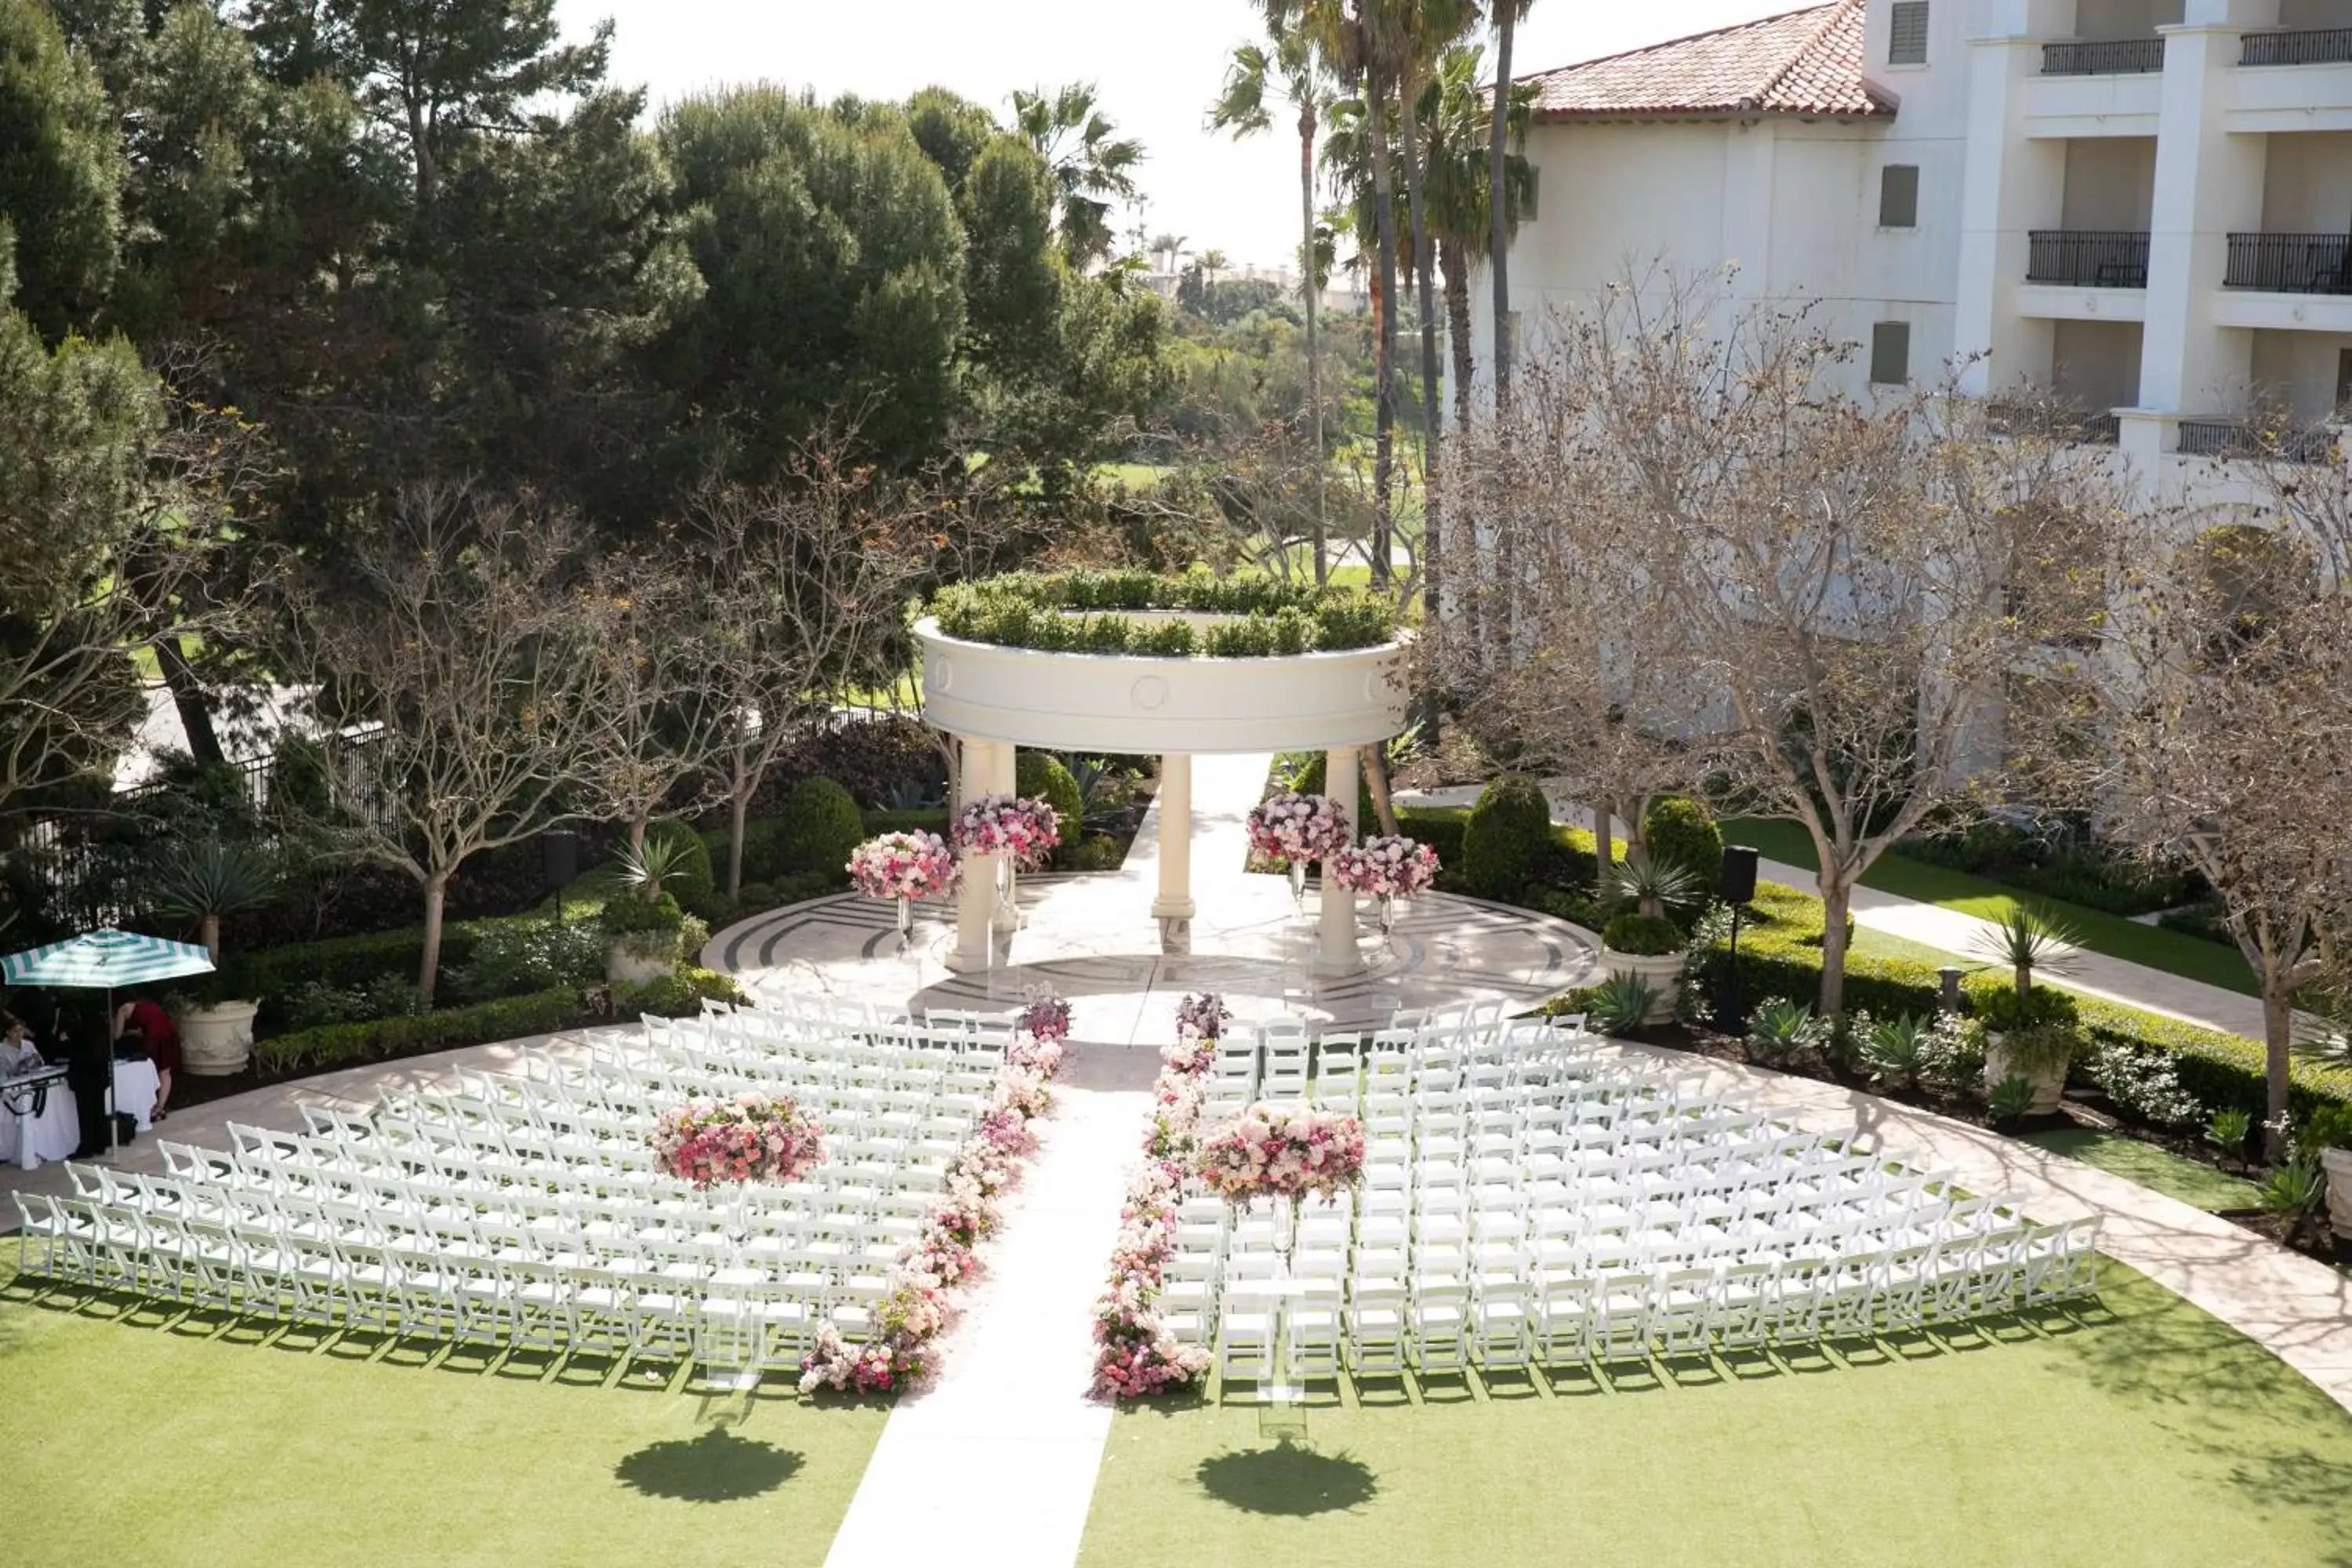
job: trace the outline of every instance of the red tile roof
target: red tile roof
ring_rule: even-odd
[[[1845,118],[1894,114],[1894,100],[1874,90],[1864,78],[1864,0],[1832,0],[1826,4],[1518,79],[1541,89],[1534,109],[1537,120],[1641,119],[1766,114]]]

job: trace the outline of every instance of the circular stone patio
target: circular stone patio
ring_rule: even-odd
[[[1097,1044],[1157,1046],[1174,1040],[1174,1008],[1187,992],[1219,991],[1243,1022],[1297,1016],[1317,1029],[1386,1027],[1397,1011],[1494,1001],[1518,1009],[1599,978],[1597,938],[1556,918],[1443,893],[1400,903],[1396,931],[1383,941],[1367,910],[1359,943],[1365,968],[1341,976],[1316,973],[1318,894],[1310,887],[1302,918],[1282,877],[1223,877],[1203,887],[1187,952],[1163,952],[1161,933],[1130,872],[1024,877],[1017,889],[1022,929],[998,938],[994,968],[955,973],[945,963],[957,938],[952,907],[918,905],[912,940],[902,948],[892,908],[849,893],[788,907],[742,921],[718,933],[702,952],[705,965],[729,972],[762,1000],[818,997],[919,1014],[928,1009],[1003,1010],[1018,1006],[1030,991],[1046,987],[1073,1003],[1075,1038]]]

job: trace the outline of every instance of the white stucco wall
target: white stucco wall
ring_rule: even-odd
[[[2269,135],[2263,209],[2263,227],[2267,232],[2352,233],[2352,132]]]

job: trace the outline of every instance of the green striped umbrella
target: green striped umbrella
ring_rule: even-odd
[[[11,984],[64,988],[110,989],[211,972],[215,967],[205,947],[108,929],[0,958],[0,978]]]
[[[110,1027],[113,1011],[111,993],[115,988],[210,972],[215,968],[205,947],[104,928],[62,942],[0,958],[0,980],[14,985],[106,990]],[[110,1151],[114,1144],[113,1089],[113,1058],[109,1055],[108,1124]]]

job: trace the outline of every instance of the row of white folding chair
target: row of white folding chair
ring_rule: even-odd
[[[600,1138],[643,1142],[648,1116],[611,1108],[540,1107],[535,1101],[497,1100],[470,1096],[425,1093],[397,1097],[385,1102],[407,1112],[465,1125],[483,1125],[502,1128],[584,1128]],[[859,1124],[914,1128],[942,1135],[969,1127],[971,1116],[942,1112],[938,1097],[909,1089],[856,1088],[832,1089],[803,1097],[802,1102],[822,1115],[829,1130],[839,1126],[854,1133]]]
[[[509,1127],[491,1122],[437,1120],[404,1102],[386,1107],[373,1118],[378,1140],[392,1146],[436,1151],[451,1148],[504,1154],[520,1161],[550,1163],[565,1167],[615,1167],[625,1170],[652,1169],[656,1160],[649,1142],[619,1139],[573,1140],[523,1124]],[[909,1124],[877,1115],[852,1113],[825,1121],[827,1164],[874,1163],[895,1165],[950,1158],[968,1128],[942,1123],[934,1138],[929,1123]]]
[[[656,1068],[717,1076],[738,1075],[818,1086],[833,1084],[936,1090],[953,1089],[977,1092],[992,1084],[997,1069],[984,1065],[963,1065],[963,1059],[929,1053],[916,1059],[876,1059],[863,1055],[835,1058],[796,1052],[773,1054],[716,1043],[669,1042],[653,1046],[631,1062],[632,1072],[640,1077]]]

